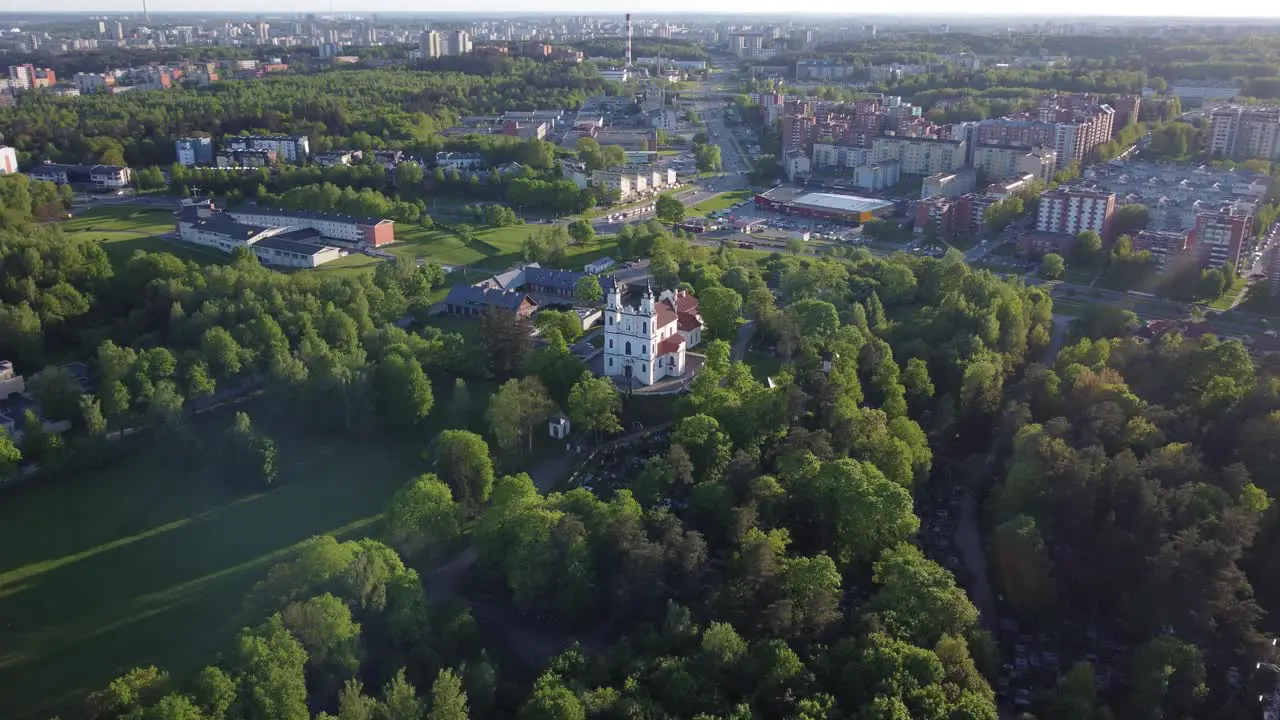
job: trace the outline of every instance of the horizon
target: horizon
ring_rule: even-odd
[[[657,15],[681,17],[736,16],[789,19],[814,18],[895,18],[914,21],[955,19],[964,21],[1013,19],[1043,21],[1112,21],[1119,20],[1161,22],[1219,20],[1227,22],[1280,21],[1280,6],[1271,6],[1271,13],[1259,14],[1257,6],[1241,5],[1242,13],[1200,12],[1215,7],[1183,0],[1168,2],[1141,0],[1137,3],[1117,4],[1099,0],[1083,0],[1055,13],[1027,12],[1024,4],[1015,0],[998,0],[978,6],[956,6],[935,0],[909,10],[878,8],[852,12],[845,8],[836,9],[830,0],[809,0],[796,9],[780,13],[775,5],[759,0],[714,0],[695,10],[673,0],[661,0],[645,5],[645,12],[632,12],[633,17],[655,19]],[[525,0],[475,0],[469,10],[443,10],[425,11],[402,0],[354,8],[307,0],[282,0],[267,11],[247,0],[231,0],[220,5],[218,10],[192,10],[174,0],[171,8],[165,0],[153,0],[146,5],[150,15],[213,16],[248,14],[271,16],[299,14],[348,15],[388,14],[412,17],[474,17],[509,16],[546,17],[568,14],[605,18],[627,12],[625,5],[616,12],[601,13],[598,6],[579,0],[571,0],[563,6],[552,10]],[[132,16],[143,14],[142,0],[126,0],[102,3],[91,0],[53,0],[48,8],[37,11],[0,10],[0,18],[107,14]],[[1132,8],[1151,6],[1160,12],[1135,12]]]

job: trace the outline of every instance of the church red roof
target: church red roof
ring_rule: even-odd
[[[678,317],[678,330],[684,332],[690,331],[701,327],[701,323],[695,315],[688,313],[680,313]]]
[[[657,345],[657,356],[660,356],[678,352],[681,346],[685,344],[684,338],[678,335],[674,335],[664,339]]]

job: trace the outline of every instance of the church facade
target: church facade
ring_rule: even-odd
[[[604,373],[608,376],[630,377],[643,385],[650,385],[667,377],[679,377],[685,373],[686,351],[700,343],[703,326],[698,310],[698,299],[688,293],[666,290],[656,297],[648,286],[635,297],[625,297],[621,286],[616,285],[608,292],[604,323]]]

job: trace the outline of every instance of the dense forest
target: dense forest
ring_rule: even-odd
[[[0,109],[0,125],[5,128],[6,142],[17,148],[24,165],[46,159],[71,162],[122,162],[132,165],[168,165],[174,159],[173,138],[203,132],[217,137],[246,133],[292,133],[308,135],[313,152],[352,145],[353,138],[377,138],[378,146],[401,148],[420,155],[442,147],[436,131],[456,124],[459,114],[499,114],[505,111],[579,107],[587,96],[606,92],[606,84],[591,65],[504,59],[499,71],[422,73],[405,70],[336,70],[310,75],[272,76],[254,81],[227,81],[203,88],[62,98],[40,93],[24,93],[15,107]]]

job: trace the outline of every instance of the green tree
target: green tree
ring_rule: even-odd
[[[304,601],[292,603],[281,610],[280,617],[282,624],[297,640],[306,652],[308,665],[314,672],[335,677],[349,676],[359,669],[361,652],[360,639],[360,624],[353,621],[350,610],[344,601],[329,593],[325,593]]]
[[[384,687],[383,694],[378,713],[380,720],[423,720],[424,714],[422,703],[417,696],[416,689],[406,678],[404,669],[402,667]]]
[[[395,170],[395,181],[397,187],[403,189],[414,188],[422,184],[424,177],[424,172],[422,166],[416,162],[405,161],[398,164]]]
[[[1083,267],[1096,268],[1102,256],[1102,240],[1096,231],[1086,230],[1077,235],[1071,252],[1073,263]]]
[[[581,244],[590,243],[596,236],[594,227],[589,220],[581,219],[572,221],[568,224],[567,229],[568,234],[576,243]]]
[[[434,400],[430,382],[418,361],[406,353],[393,352],[379,362],[374,373],[375,395],[379,416],[392,427],[409,428],[423,421],[429,414],[433,406]]]
[[[307,691],[304,671],[307,655],[301,644],[293,637],[276,615],[258,631],[242,630],[231,651],[229,661],[242,691],[240,698],[240,711],[247,720],[308,720]]]
[[[588,371],[571,389],[568,399],[569,416],[578,428],[593,433],[616,433],[622,430],[618,417],[621,405],[618,393],[611,380],[605,377],[593,377]]]
[[[17,468],[22,458],[22,454],[3,427],[0,427],[0,479],[5,479],[13,475]]]
[[[881,587],[868,604],[868,610],[879,615],[883,623],[900,639],[922,646],[933,646],[945,635],[964,635],[977,621],[978,612],[947,570],[924,556],[917,547],[904,543],[884,551],[874,566],[873,580]]]
[[[536,427],[547,421],[555,406],[542,383],[533,376],[519,379],[512,379],[501,385],[491,398],[486,415],[494,436],[503,452],[517,453],[525,439],[532,450],[533,435]]]
[[[387,542],[410,558],[425,552],[429,558],[439,557],[438,551],[445,549],[459,536],[463,508],[454,500],[449,487],[435,476],[429,474],[418,477],[402,486],[393,496],[384,515],[384,531]]]
[[[1066,269],[1065,261],[1062,256],[1056,253],[1048,253],[1042,257],[1039,269],[1039,276],[1044,279],[1053,280],[1057,280],[1062,278]]]
[[[236,684],[226,672],[215,666],[205,666],[196,677],[193,686],[192,696],[208,720],[223,720],[236,698]]]
[[[735,337],[742,306],[742,297],[735,290],[724,287],[708,287],[699,294],[699,311],[712,338],[732,341]]]
[[[464,430],[446,430],[439,435],[434,452],[437,472],[452,490],[455,500],[469,512],[473,512],[488,500],[494,481],[494,473],[488,445],[480,435]]]
[[[662,221],[673,225],[682,221],[685,215],[685,207],[682,202],[669,194],[664,193],[657,198],[655,208],[655,216]]]
[[[218,379],[227,380],[232,378],[240,373],[243,362],[243,349],[226,329],[219,326],[215,326],[207,330],[201,339],[200,347],[205,360]]]
[[[425,720],[467,720],[469,713],[467,703],[467,696],[464,690],[461,678],[452,669],[442,669],[433,684],[431,708],[427,715]]]
[[[598,279],[593,275],[585,275],[576,282],[575,289],[575,297],[590,306],[594,306],[598,304],[603,297],[603,290]]]

